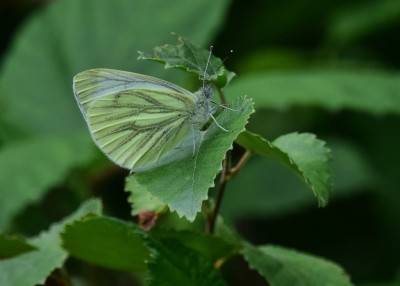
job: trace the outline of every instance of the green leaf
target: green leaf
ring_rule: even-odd
[[[179,242],[184,246],[193,250],[195,250],[214,262],[220,259],[228,257],[234,254],[238,249],[238,245],[227,241],[219,237],[214,236],[209,234],[193,232],[194,231],[183,231],[167,230],[161,229],[163,230],[156,230],[151,232],[152,237],[158,240],[173,239]]]
[[[188,248],[176,241],[171,239],[159,241],[153,240],[151,244],[156,251],[154,261],[149,264],[150,274],[151,278],[149,286],[162,286],[164,285],[185,286],[189,285],[194,286],[222,286],[226,285],[219,271],[214,267],[214,263],[196,251]]]
[[[132,193],[135,192],[147,191],[169,206],[171,211],[176,211],[178,215],[183,216],[192,221],[200,210],[201,204],[203,200],[207,199],[207,193],[209,188],[213,186],[216,175],[222,168],[222,161],[227,150],[232,149],[232,143],[238,135],[242,132],[253,109],[251,100],[242,97],[235,101],[231,108],[240,110],[240,112],[225,110],[217,118],[218,123],[231,131],[226,133],[214,124],[209,127],[205,133],[198,152],[194,156],[190,155],[169,164],[141,173],[137,173],[128,177],[130,189],[126,190]]]
[[[0,259],[2,259],[15,256],[23,253],[31,251],[36,249],[36,247],[35,247],[30,244],[26,242],[26,240],[21,237],[17,236],[9,236],[4,234],[0,234]]]
[[[191,39],[200,45],[204,45],[212,39],[220,26],[229,1],[195,0],[190,1],[178,0],[171,0],[166,3],[155,1],[142,1],[120,0],[111,1],[85,0],[57,0],[50,4],[47,9],[29,19],[17,35],[10,52],[5,59],[0,76],[0,100],[2,108],[1,116],[31,134],[57,133],[61,134],[81,128],[87,130],[72,92],[72,79],[75,74],[86,69],[104,67],[145,73],[153,76],[162,75],[162,71],[156,67],[142,61],[136,61],[136,50],[149,50],[156,45],[170,40],[173,31],[183,35],[190,35]]]
[[[80,259],[105,267],[119,270],[128,271],[145,272],[147,269],[145,262],[149,259],[149,254],[147,249],[144,244],[144,233],[138,226],[130,224],[110,218],[104,217],[92,217],[88,216],[67,226],[61,236],[63,241],[63,247],[72,255]]]
[[[384,0],[380,1],[361,3],[357,6],[351,8],[347,7],[333,17],[332,23],[328,32],[327,39],[328,37],[328,43],[333,46],[338,45],[342,46],[354,43],[371,34],[376,33],[387,27],[394,26],[398,21],[400,14],[400,2],[395,0]]]
[[[314,134],[302,133],[303,134],[293,133],[278,137],[272,144],[290,156],[291,165],[295,164],[299,172],[301,178],[311,189],[318,200],[320,206],[326,206],[330,192],[332,188],[332,176],[329,164],[331,157],[330,149],[326,146],[324,141],[317,139]]]
[[[269,158],[271,157],[252,156],[240,172],[235,178],[234,184],[229,184],[227,193],[223,201],[221,212],[225,218],[234,221],[245,218],[272,218],[293,214],[312,207],[315,202],[314,196],[310,196],[309,187],[297,176],[293,176],[293,171]],[[345,141],[335,139],[327,139],[327,144],[332,150],[332,164],[333,192],[330,194],[329,199],[348,197],[367,190],[376,185],[377,181],[377,175],[374,171],[368,158],[357,146]],[[246,192],[242,191],[246,188]]]
[[[223,87],[228,84],[235,74],[225,69],[222,60],[212,55],[210,57],[210,51],[196,46],[186,39],[180,36],[178,38],[180,44],[176,45],[167,45],[155,47],[151,55],[140,52],[138,59],[149,60],[165,63],[165,68],[176,68],[184,70],[191,73],[197,74],[201,79],[211,81],[221,87]]]
[[[222,216],[218,216],[216,222],[215,226],[214,235],[220,238],[224,241],[234,246],[241,248],[242,244],[242,239],[239,235],[234,229],[234,228],[226,224]]]
[[[229,85],[226,89],[227,94],[247,94],[254,99],[256,109],[263,108],[267,108],[286,109],[293,106],[315,106],[325,108],[329,110],[335,111],[343,109],[353,109],[375,114],[400,114],[400,78],[399,74],[376,71],[354,70],[302,70],[298,71],[268,72],[261,72],[240,77]]]
[[[67,253],[62,249],[61,244],[60,233],[66,225],[91,213],[96,214],[100,214],[101,210],[101,205],[99,200],[90,200],[83,204],[79,209],[59,223],[52,225],[49,230],[38,235],[27,242],[38,249],[7,259],[0,261],[0,285],[29,285],[44,284],[46,278],[50,275],[53,270],[62,266],[67,257]]]
[[[129,177],[127,177],[125,187],[126,191],[132,190],[131,194],[128,199],[128,201],[132,207],[131,215],[137,215],[142,212],[151,211],[155,213],[159,213],[163,211],[166,207],[166,205],[160,201],[157,197],[153,196],[149,191],[145,190],[136,191],[134,182],[132,186],[132,180],[129,180]]]
[[[260,155],[272,158],[278,161],[290,169],[300,177],[309,187],[317,198],[320,206],[324,206],[327,204],[330,190],[332,186],[331,177],[331,173],[329,165],[330,155],[330,151],[325,145],[323,141],[316,139],[315,135],[306,133],[299,134],[293,133],[281,136],[271,143],[257,134],[246,131],[238,136],[236,142],[245,148]]]
[[[275,246],[265,246],[255,247],[246,243],[242,252],[245,259],[248,261],[250,268],[257,270],[268,282],[272,286],[352,286],[349,278],[342,268],[336,264],[325,259],[284,248]]]
[[[55,186],[63,181],[71,168],[86,164],[91,158],[94,150],[93,145],[80,134],[67,136],[47,136],[24,140],[17,143],[9,144],[0,150],[0,196],[2,199],[2,206],[0,209],[0,229],[7,229],[12,221],[13,217],[20,211],[29,204],[39,201],[42,197],[50,188]],[[79,150],[79,156],[77,156],[77,150]]]

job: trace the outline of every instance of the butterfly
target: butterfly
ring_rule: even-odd
[[[136,73],[110,69],[92,69],[77,74],[73,80],[73,89],[75,97],[95,143],[107,157],[118,165],[133,171],[151,168],[159,159],[172,150],[180,146],[184,140],[192,135],[193,147],[193,156],[196,150],[196,141],[195,134],[212,118],[220,128],[226,131],[215,119],[212,114],[216,108],[210,106],[209,93],[209,88],[202,88],[199,92],[193,93],[169,82],[153,77]]]

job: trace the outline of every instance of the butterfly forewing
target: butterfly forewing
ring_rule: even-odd
[[[73,81],[74,83],[74,92],[80,106],[84,112],[87,106],[91,101],[113,93],[131,89],[142,89],[166,91],[170,91],[185,94],[188,96],[195,98],[195,96],[190,92],[169,82],[152,77],[140,74],[110,69],[95,69],[82,72],[75,76]]]
[[[167,82],[150,77],[126,72],[110,70],[90,70],[77,75],[74,80],[74,91],[93,138],[102,151],[114,162],[129,169],[139,168],[156,161],[167,152],[181,143],[182,139],[188,136],[192,130],[190,119],[196,106],[196,97],[186,90]]]

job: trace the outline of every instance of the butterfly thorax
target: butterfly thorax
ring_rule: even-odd
[[[196,103],[196,106],[190,119],[191,124],[197,129],[201,129],[208,121],[210,117],[210,107],[208,98],[206,98],[201,91],[195,93],[198,99]]]

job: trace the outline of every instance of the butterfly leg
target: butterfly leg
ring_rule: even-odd
[[[210,113],[209,116],[210,114],[210,116],[219,128],[226,132],[230,132],[230,130],[228,130],[221,126],[217,121],[214,116]]]
[[[215,106],[211,108],[209,112],[210,114],[214,114],[218,107],[219,106]]]
[[[224,109],[227,109],[228,110],[237,112],[241,110],[233,109],[229,107],[225,104],[221,104],[217,102],[211,100],[209,101],[213,103],[217,105],[213,107],[212,110],[214,110],[218,107],[220,107]]]

